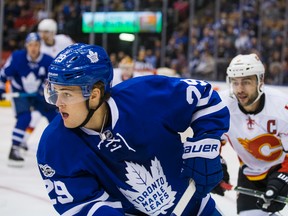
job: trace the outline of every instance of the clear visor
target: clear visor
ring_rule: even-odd
[[[88,99],[90,97],[88,96],[84,97],[80,86],[64,86],[55,84],[48,82],[46,82],[44,90],[44,96],[47,103],[54,105],[68,105],[73,104],[80,103]]]

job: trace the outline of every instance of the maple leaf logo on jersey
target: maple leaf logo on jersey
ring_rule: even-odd
[[[98,54],[97,52],[94,52],[90,50],[88,55],[87,56],[93,64],[94,63],[95,63],[99,61]]]
[[[24,90],[28,93],[32,93],[37,92],[39,87],[41,83],[41,80],[37,79],[37,78],[33,72],[32,72],[30,73],[29,73],[27,77],[21,77],[22,82]]]
[[[55,174],[55,170],[52,169],[49,165],[45,164],[46,165],[39,164],[39,167],[45,177],[51,177]]]
[[[126,183],[130,184],[135,191],[120,189],[120,190],[125,197],[139,210],[143,212],[148,215],[155,216],[162,214],[167,214],[167,209],[169,209],[174,203],[176,192],[172,191],[171,186],[169,186],[160,163],[158,159],[156,158],[151,161],[151,168],[150,166],[151,173],[142,165],[135,163],[130,162],[126,162],[127,167],[126,168],[127,173],[126,175],[128,179]]]

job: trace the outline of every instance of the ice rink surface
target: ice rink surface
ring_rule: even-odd
[[[38,128],[29,140],[29,145],[30,149],[25,156],[25,166],[22,168],[7,167],[8,156],[11,145],[11,132],[14,125],[15,121],[11,107],[0,107],[0,216],[54,216],[58,215],[51,205],[39,172],[36,165],[36,154],[37,142],[46,124],[47,124],[45,119],[41,120]]]
[[[54,216],[58,215],[53,208],[49,200],[42,180],[36,164],[36,154],[37,144],[43,130],[47,124],[46,120],[42,119],[36,130],[33,133],[28,143],[29,147],[29,150],[26,154],[25,166],[22,168],[13,168],[7,166],[7,160],[11,144],[11,132],[15,122],[11,107],[0,107],[0,216]],[[225,216],[236,216],[236,192],[232,191],[226,192],[224,198],[217,195],[212,195],[215,199],[219,208]],[[224,157],[227,162],[232,184],[236,185],[236,180],[238,168],[238,163],[236,155],[229,145],[226,145],[223,150]],[[284,210],[279,213],[284,216],[288,216],[288,207],[286,206]]]

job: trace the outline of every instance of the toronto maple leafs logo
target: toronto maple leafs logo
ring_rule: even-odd
[[[92,52],[94,51],[89,50],[89,54],[86,56],[90,59],[91,63],[95,63],[99,61],[98,54],[97,52]]]
[[[55,170],[52,169],[49,165],[45,164],[46,165],[39,164],[39,167],[45,177],[51,177],[55,174]]]
[[[37,76],[32,72],[31,72],[25,77],[21,77],[21,79],[25,92],[29,93],[33,93],[38,91],[39,87],[41,84],[41,80],[37,78]]]
[[[134,191],[129,190],[125,190],[120,188],[121,193],[140,211],[147,214],[147,215],[156,216],[160,214],[167,214],[167,211],[174,203],[176,192],[172,190],[171,186],[168,183],[165,176],[159,160],[156,157],[151,163],[150,169],[151,173],[142,165],[136,163],[130,162],[126,162],[127,167],[126,168],[127,173],[126,176],[129,179],[125,182],[132,187]]]

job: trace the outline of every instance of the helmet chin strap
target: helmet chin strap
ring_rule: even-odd
[[[104,101],[104,97],[101,97],[101,98],[97,107],[94,109],[89,108],[89,100],[90,99],[86,100],[86,106],[88,110],[88,113],[85,120],[77,127],[82,127],[86,125],[93,115],[96,110],[102,105]]]
[[[256,99],[255,99],[251,105],[252,105],[258,101],[262,95],[263,93],[263,91],[259,91],[258,89],[258,95]]]
[[[259,83],[257,87],[258,95],[257,97],[251,105],[252,105],[259,100],[262,95],[264,92],[263,87],[264,89],[263,85],[261,88],[261,84],[260,79],[259,77],[258,80]]]

